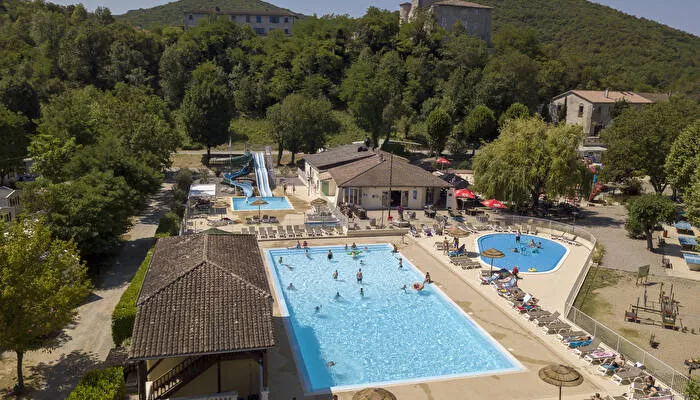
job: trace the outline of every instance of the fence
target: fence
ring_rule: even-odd
[[[615,351],[625,356],[626,359],[639,362],[645,365],[647,371],[653,375],[656,379],[664,383],[673,390],[679,393],[684,393],[687,384],[689,379],[685,374],[678,371],[629,341],[612,330],[576,308],[571,306],[566,317],[572,322],[603,342]]]

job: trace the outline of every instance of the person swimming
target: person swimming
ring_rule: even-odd
[[[537,248],[540,249],[542,249],[542,242],[538,242],[537,244]]]
[[[355,242],[353,242],[351,246],[351,247],[353,250],[357,249],[357,246]]]
[[[321,307],[319,306],[315,306],[315,308],[314,309],[316,314],[320,312]]]
[[[329,249],[328,254],[327,256],[328,260],[332,260],[333,259],[333,255],[332,250]]]
[[[348,249],[348,244],[346,243],[344,247],[345,251],[349,250]]]
[[[294,290],[295,288],[293,284],[293,283],[290,282],[290,283],[287,287],[288,290]]]
[[[336,292],[335,297],[335,299],[338,299],[342,297],[339,292]]]
[[[363,288],[360,288],[360,294],[363,298],[364,296],[364,292]]]
[[[396,244],[392,244],[393,248],[392,252],[394,253],[398,253],[398,248]]]
[[[398,268],[401,269],[402,269],[403,265],[402,258],[399,258],[399,263]]]
[[[301,248],[301,244],[300,241],[297,241],[296,244],[296,249],[300,249]]]
[[[327,363],[328,368],[329,367],[332,367],[336,365],[337,364],[333,361],[331,361]]]
[[[356,276],[357,282],[361,284],[362,284],[363,276],[363,274],[361,268],[360,268],[357,273]]]
[[[360,265],[365,265],[364,260],[361,259],[360,261]]]
[[[307,248],[308,246],[308,242],[305,240],[303,243],[303,247]]]
[[[279,264],[283,264],[283,258],[284,257],[280,256],[278,262]]]
[[[405,284],[401,287],[401,288],[405,293],[407,289],[407,285]]]
[[[338,273],[339,275],[337,268],[332,275],[333,279],[336,280],[337,280],[338,276]]]

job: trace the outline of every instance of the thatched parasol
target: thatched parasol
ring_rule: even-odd
[[[269,203],[259,198],[258,199],[248,204],[255,206],[258,206],[259,210],[259,220],[261,217],[261,206],[269,204]]]
[[[558,364],[554,364],[541,368],[539,371],[539,377],[544,381],[548,383],[559,387],[559,399],[561,400],[561,388],[565,386],[568,387],[579,386],[583,381],[582,375],[573,368],[565,365]]]
[[[464,237],[466,237],[470,235],[470,233],[458,228],[453,228],[449,230],[448,231],[448,235],[454,238],[455,237],[459,238]]]
[[[493,260],[497,258],[501,258],[505,257],[505,254],[498,250],[494,248],[490,248],[481,252],[481,256],[492,259],[491,260],[490,269],[490,275],[492,272],[493,264]]]
[[[355,393],[351,400],[397,400],[397,397],[390,392],[384,389],[380,388],[367,388]]]
[[[327,205],[328,201],[322,198],[316,198],[310,202],[310,205],[315,207],[319,207]]]

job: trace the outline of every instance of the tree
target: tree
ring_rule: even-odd
[[[683,130],[675,140],[666,159],[665,170],[668,178],[668,182],[676,189],[682,192],[686,192],[692,184],[693,178],[700,162],[700,118]]]
[[[180,118],[184,129],[193,140],[206,145],[208,159],[210,156],[211,147],[224,143],[228,140],[229,134],[228,130],[233,113],[230,97],[225,77],[222,70],[212,62],[205,62],[196,68],[193,73],[191,85],[184,97],[180,111]]]
[[[159,66],[160,84],[164,97],[170,105],[176,107],[180,105],[191,77],[192,72],[200,61],[200,51],[198,46],[192,39],[182,37],[177,43],[167,46],[160,59]]]
[[[437,155],[441,154],[445,147],[448,138],[452,129],[452,122],[450,116],[444,111],[442,107],[438,106],[431,112],[426,120],[427,132],[428,137],[427,137],[430,150]]]
[[[525,105],[516,102],[510,105],[506,111],[499,117],[499,126],[503,126],[510,120],[515,119],[528,118],[530,115],[529,109]]]
[[[466,149],[467,147],[471,147],[473,151],[482,140],[492,139],[496,132],[497,126],[496,120],[493,112],[487,107],[483,105],[479,105],[472,110],[461,124],[456,127],[454,138],[459,144],[458,148]]]
[[[648,250],[653,250],[652,234],[655,227],[661,222],[672,223],[676,215],[675,203],[669,199],[659,194],[645,194],[629,200],[626,206],[628,211],[628,220],[625,227],[629,230],[638,227],[643,232],[646,237]]]
[[[4,177],[21,165],[27,153],[27,146],[29,142],[27,135],[26,128],[28,122],[27,118],[20,114],[17,114],[9,110],[0,103],[0,132],[2,132],[2,145],[0,145],[0,185],[4,184]]]
[[[691,377],[688,381],[685,389],[685,393],[688,397],[687,396],[688,400],[700,400],[700,379],[695,377]]]
[[[700,168],[696,168],[695,171],[690,188],[687,191],[684,196],[688,217],[692,223],[699,227],[700,223]]]
[[[510,105],[516,102],[522,103],[533,110],[538,102],[538,86],[537,82],[538,70],[538,64],[526,55],[516,51],[511,51],[503,55],[492,57],[484,69],[483,77],[477,86],[477,100],[481,103],[486,105],[498,115]]]
[[[667,102],[662,102],[640,108],[632,107],[626,109],[614,120],[612,125],[601,132],[601,138],[608,148],[605,155],[606,166],[602,173],[606,179],[614,181],[629,181],[632,177],[648,175],[656,193],[661,193],[667,187],[667,176],[662,160],[666,160],[673,143],[683,129],[700,116],[700,108],[697,103],[687,99],[673,97]]]
[[[501,130],[500,136],[492,142],[482,147],[475,157],[473,164],[475,180],[475,188],[485,196],[513,202],[518,207],[525,206],[529,203],[534,209],[537,205],[540,194],[544,193],[553,198],[563,195],[572,195],[577,191],[585,192],[590,188],[591,180],[590,173],[583,164],[577,150],[580,140],[580,127],[570,126],[560,126],[554,127],[537,118],[509,120]]]
[[[324,98],[315,99],[299,94],[290,94],[280,103],[269,108],[267,113],[267,117],[271,124],[273,136],[278,144],[278,166],[281,160],[282,148],[286,149],[292,153],[291,163],[294,164],[296,152],[304,151],[312,154],[325,145],[326,134],[333,133],[339,129],[339,125],[331,113],[332,108],[330,102]]]
[[[50,231],[41,219],[21,218],[7,228],[0,223],[0,274],[2,285],[0,292],[0,349],[15,351],[17,355],[17,370],[18,388],[20,392],[25,388],[22,370],[23,356],[27,351],[41,349],[51,349],[57,347],[56,337],[59,330],[74,320],[75,313],[74,309],[89,293],[90,285],[86,275],[86,267],[81,262],[75,242],[52,239]]]

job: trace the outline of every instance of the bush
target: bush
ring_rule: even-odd
[[[179,235],[180,227],[180,216],[176,213],[171,211],[167,213],[160,219],[156,234],[165,234],[168,236],[175,236]]]
[[[635,239],[641,239],[645,238],[645,233],[642,226],[632,219],[628,219],[625,223],[625,228],[629,237]]]
[[[596,242],[596,244],[593,251],[592,260],[595,263],[600,264],[606,252],[605,248],[600,242]]]
[[[76,388],[71,392],[68,398],[70,400],[120,400],[124,398],[125,394],[125,385],[122,367],[113,367],[105,369],[88,371],[84,374]]]
[[[621,190],[624,195],[631,196],[636,196],[641,194],[642,190],[642,182],[640,179],[634,178],[629,181],[628,185],[622,188]]]
[[[133,279],[121,297],[112,314],[112,335],[114,343],[118,346],[122,344],[125,340],[131,338],[132,334],[135,317],[137,309],[136,304],[137,298],[152,257],[153,247],[151,247],[136,273]]]
[[[191,170],[182,168],[178,171],[175,178],[176,186],[177,188],[182,190],[188,192],[191,184],[193,181],[193,173]]]

